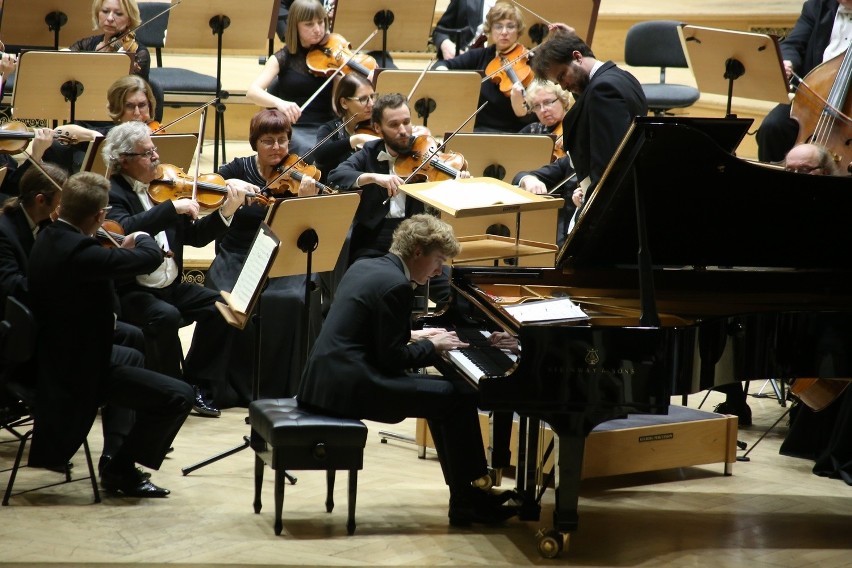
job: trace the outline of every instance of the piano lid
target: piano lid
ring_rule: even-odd
[[[675,117],[640,117],[635,120],[588,202],[582,215],[557,256],[557,268],[632,268],[638,265],[637,203],[635,186],[644,209],[650,256],[654,267],[739,267],[849,271],[852,234],[849,218],[852,207],[852,185],[849,178],[806,175],[770,168],[738,159],[716,142],[720,141],[733,149],[751,122],[743,119],[701,119],[697,121]]]

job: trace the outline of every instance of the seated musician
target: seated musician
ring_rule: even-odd
[[[520,35],[524,29],[523,17],[519,8],[511,3],[502,1],[496,3],[486,16],[484,24],[484,32],[488,37],[488,47],[475,48],[449,60],[440,60],[434,68],[440,70],[463,70],[484,71],[489,63],[516,48]],[[507,92],[503,92],[498,84],[491,80],[487,80],[481,84],[477,106],[488,103],[475,117],[474,131],[479,133],[500,132],[516,133],[535,118],[524,105],[522,86],[518,82]]]
[[[429,278],[440,274],[444,262],[458,253],[460,246],[448,224],[422,213],[404,221],[394,231],[391,252],[381,257],[358,261],[347,271],[306,366],[298,396],[300,406],[337,416],[396,423],[408,417],[422,417],[428,420],[450,495],[449,518],[451,526],[464,526],[474,523],[499,523],[514,515],[515,510],[501,505],[507,496],[488,493],[474,487],[473,483],[487,476],[485,456],[478,421],[477,392],[458,376],[431,376],[408,374],[407,369],[431,365],[429,360],[445,351],[465,346],[454,333],[436,329],[424,331],[414,342],[410,328],[410,315],[414,300],[413,283],[424,285]]]
[[[159,176],[159,157],[146,125],[138,122],[129,122],[117,126],[108,133],[102,148],[102,155],[111,173],[110,205],[109,218],[119,223],[127,233],[143,230],[153,235],[163,250],[172,253],[161,258],[160,266],[154,271],[120,283],[119,292],[122,315],[128,321],[142,328],[146,339],[146,356],[150,367],[171,377],[182,378],[194,386],[196,393],[194,411],[205,416],[219,416],[220,412],[208,399],[204,389],[210,389],[212,397],[225,385],[231,330],[214,305],[222,297],[215,291],[181,281],[184,245],[203,246],[224,234],[234,214],[244,201],[245,189],[228,185],[227,195],[217,211],[199,219],[199,204],[195,199],[183,198],[154,203],[149,195],[149,184]],[[182,349],[178,333],[180,325],[196,321],[192,344],[185,360],[181,366]]]
[[[784,162],[786,171],[816,175],[829,175],[836,176],[842,174],[831,153],[824,146],[811,143],[804,143],[793,147],[786,155]]]
[[[263,346],[258,370],[262,397],[294,396],[301,373],[301,361],[306,348],[300,343],[302,326],[293,322],[300,322],[305,304],[305,279],[304,274],[270,279],[259,303],[262,328],[261,335]],[[288,158],[289,139],[291,132],[290,122],[282,112],[274,109],[267,109],[254,114],[249,125],[249,142],[256,155],[238,158],[220,167],[219,174],[231,184],[242,183],[247,191],[257,192],[279,176],[278,166]],[[217,253],[208,272],[204,285],[217,291],[233,290],[260,224],[266,217],[267,207],[259,202],[241,208],[235,213],[229,230],[217,239]],[[230,386],[234,393],[217,396],[217,403],[246,405],[251,399],[251,374],[255,352],[254,344],[256,331],[253,322],[235,336],[230,355]],[[272,191],[284,193],[283,189],[294,190],[301,196],[315,195],[317,191],[313,178],[305,174],[299,183]],[[319,291],[312,298],[310,319],[314,337],[321,323]]]
[[[28,465],[61,470],[82,444],[95,419],[99,406],[109,403],[135,410],[136,419],[124,442],[102,469],[101,482],[105,489],[126,497],[165,497],[170,491],[153,484],[135,463],[158,469],[192,407],[193,390],[184,383],[152,371],[116,362],[112,355],[115,320],[113,309],[113,278],[143,274],[158,267],[163,255],[153,238],[143,233],[128,234],[120,248],[104,248],[93,236],[104,221],[108,207],[109,182],[101,176],[86,172],[71,176],[62,187],[58,220],[39,234],[30,254],[28,280],[31,305],[40,331],[36,356],[39,404],[35,408],[34,432]],[[80,342],[69,338],[86,338]]]
[[[559,137],[558,143],[561,148],[562,121],[570,105],[569,93],[564,90],[558,85],[549,81],[537,81],[532,83],[526,91],[525,102],[527,106],[536,116],[539,121],[528,124],[519,133],[542,134],[553,134],[557,132]]]
[[[407,196],[398,190],[405,180],[394,172],[396,161],[405,159],[413,142],[413,130],[408,102],[403,95],[397,93],[380,96],[374,104],[371,117],[374,129],[382,138],[365,143],[362,151],[357,152],[329,173],[329,182],[342,188],[361,190],[361,199],[355,214],[350,246],[350,263],[360,259],[382,256],[389,250],[394,229],[406,218],[424,211],[423,203]],[[448,280],[444,277],[431,281],[429,295],[435,301],[444,301],[449,295]],[[468,171],[461,171],[461,177],[471,177]]]

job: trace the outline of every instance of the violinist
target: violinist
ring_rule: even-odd
[[[438,69],[483,71],[494,61],[501,62],[501,56],[513,51],[520,52],[518,40],[524,29],[523,17],[519,8],[512,4],[500,1],[496,3],[485,18],[484,31],[488,38],[488,47],[472,49],[450,60],[441,61],[433,68]],[[473,131],[482,133],[495,132],[506,132],[515,133],[534,120],[534,115],[529,114],[524,104],[522,84],[510,84],[504,93],[498,84],[491,80],[486,80],[481,84],[478,105],[488,102],[484,109],[477,114]]]
[[[375,103],[371,115],[374,129],[382,138],[365,143],[363,149],[355,153],[329,173],[329,182],[342,188],[361,189],[361,199],[355,214],[350,245],[350,264],[360,259],[382,256],[388,252],[394,231],[403,220],[424,211],[423,203],[407,196],[398,190],[405,180],[394,172],[395,162],[405,160],[412,146],[413,138],[410,109],[406,98],[400,93],[381,95]],[[446,278],[435,279],[430,287],[430,297],[436,301],[445,301],[450,290]],[[460,177],[470,177],[469,172],[463,171]]]
[[[148,81],[151,57],[148,49],[135,41],[135,37],[131,34],[121,35],[130,30],[140,25],[141,19],[139,8],[136,0],[93,0],[92,7],[92,17],[93,29],[101,33],[81,39],[70,46],[70,51],[105,52],[126,52],[132,61],[131,71]]]
[[[327,172],[334,168],[358,150],[367,142],[378,138],[371,125],[371,112],[377,96],[369,79],[357,73],[349,73],[341,79],[336,88],[334,100],[337,113],[339,117],[322,125],[318,130],[317,139],[322,140],[345,122],[349,121],[346,126],[336,132],[332,138],[317,148],[314,153],[317,167],[327,176]]]
[[[218,293],[194,284],[181,282],[184,246],[202,246],[224,235],[235,213],[245,199],[245,190],[229,184],[226,197],[217,211],[199,219],[199,203],[192,199],[165,200],[155,206],[148,194],[149,184],[159,176],[159,157],[146,125],[133,121],[115,126],[106,137],[101,152],[111,176],[108,217],[121,225],[126,234],[144,230],[154,237],[162,250],[174,254],[162,256],[160,265],[153,272],[119,283],[118,291],[123,318],[143,329],[146,341],[146,354],[149,367],[169,376],[183,379],[195,387],[194,411],[204,416],[219,417],[220,411],[207,397],[216,395],[225,386],[231,329],[216,309],[215,302],[223,300]],[[178,333],[179,326],[185,321],[196,321],[191,348],[182,366],[181,361],[182,350]]]
[[[560,138],[562,134],[562,121],[570,105],[569,94],[558,85],[548,81],[535,81],[527,90],[525,100],[527,107],[533,111],[538,119],[538,121],[525,126],[519,133],[540,134],[553,134]]]
[[[786,75],[788,81],[794,81],[794,72],[799,78],[804,77],[816,66],[837,56],[847,50],[852,40],[852,0],[808,0],[803,4],[801,14],[793,29],[780,44],[780,48]],[[765,162],[780,162],[796,142],[799,130],[798,122],[790,117],[791,104],[779,104],[769,112],[763,120],[756,136],[759,160]]]
[[[278,51],[267,62],[262,72],[249,87],[246,94],[248,99],[256,105],[281,111],[292,124],[293,133],[289,149],[297,154],[302,155],[315,144],[318,127],[334,118],[332,105],[333,81],[323,86],[327,78],[310,73],[305,58],[312,47],[322,42],[329,32],[328,18],[324,6],[317,0],[295,0],[289,10],[285,47]],[[320,89],[322,89],[316,98],[304,109],[299,108]]]
[[[264,397],[291,396],[295,393],[301,373],[301,325],[295,325],[303,312],[305,289],[305,275],[270,279],[259,304],[262,326],[263,347],[259,364],[260,383]],[[278,166],[287,158],[291,125],[282,111],[267,109],[258,112],[251,119],[249,129],[249,142],[256,155],[238,158],[220,167],[219,174],[231,183],[243,182],[247,190],[256,192],[278,176]],[[259,203],[241,207],[233,217],[230,229],[217,240],[217,254],[208,272],[204,285],[216,291],[232,290],[242,269],[256,233],[267,212],[267,208]],[[229,374],[232,403],[244,405],[251,401],[251,372],[253,361],[255,333],[253,323],[235,337],[229,359],[231,368]],[[317,290],[311,302],[311,327],[315,335],[321,323],[320,294]],[[317,191],[313,178],[304,175],[297,190],[300,196],[315,195]]]

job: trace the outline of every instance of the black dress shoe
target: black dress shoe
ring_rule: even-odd
[[[751,409],[747,404],[735,405],[726,401],[718,404],[714,408],[714,412],[721,414],[737,415],[738,419],[738,426],[752,426],[752,413]]]
[[[107,454],[103,454],[99,460],[97,469],[99,478],[102,479],[104,471],[106,467],[110,462],[112,460],[112,456]],[[137,467],[136,470],[140,476],[146,480],[150,479],[151,473],[143,471]]]
[[[514,492],[490,493],[472,488],[459,494],[451,496],[448,516],[451,526],[469,526],[474,523],[493,525],[502,523],[517,514],[517,508],[501,505],[512,496]]]
[[[145,478],[141,471],[137,469],[124,475],[120,475],[110,472],[109,469],[105,469],[101,478],[101,484],[104,489],[117,495],[125,497],[150,498],[163,498],[170,494],[169,490],[155,485],[150,480]]]
[[[199,387],[195,386],[194,388],[195,392],[195,397],[193,405],[193,411],[202,416],[209,417],[218,417],[221,415],[221,411],[208,401]]]

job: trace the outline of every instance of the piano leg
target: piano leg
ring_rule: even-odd
[[[520,506],[518,514],[520,520],[529,521],[537,521],[540,517],[540,504],[537,499],[536,484],[537,478],[538,456],[537,452],[540,421],[536,419],[520,416],[519,420],[518,437],[518,455],[516,477],[516,491],[519,496]]]
[[[578,504],[585,440],[583,433],[575,434],[572,428],[570,433],[560,433],[557,441],[558,471],[555,493],[554,528],[562,533],[574,531],[578,528]]]

